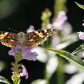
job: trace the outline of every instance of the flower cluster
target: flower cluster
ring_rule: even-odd
[[[15,46],[17,47],[12,47],[10,51],[8,52],[10,56],[11,55],[15,56],[15,55],[18,51],[20,48],[22,50],[20,58],[21,57],[24,59],[30,60],[34,60],[35,61],[36,60],[36,56],[39,55],[35,52],[31,52],[31,50],[34,48],[31,46],[27,47],[23,45],[22,46],[18,45]]]

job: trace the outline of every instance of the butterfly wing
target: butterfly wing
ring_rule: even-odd
[[[28,44],[26,45],[27,47],[30,46],[38,46],[36,45],[41,44],[44,39],[49,36],[53,35],[57,33],[57,30],[55,29],[49,29],[47,30],[42,30],[31,32],[26,34],[26,38],[28,39]]]
[[[4,32],[0,31],[0,42],[4,45],[8,46],[9,47],[16,46],[17,38],[17,34],[8,32]]]

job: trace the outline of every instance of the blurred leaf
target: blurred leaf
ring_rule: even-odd
[[[50,84],[46,81],[48,80],[41,79],[37,79],[39,80],[35,80],[30,84]]]
[[[77,6],[78,6],[83,9],[84,9],[84,5],[78,4],[80,3],[75,2]]]
[[[69,52],[61,50],[51,49],[47,49],[55,52],[57,53],[57,54],[63,57],[73,64],[84,70],[84,62],[78,57],[74,55],[69,53]]]
[[[71,53],[71,54],[75,54],[80,51],[84,50],[84,44],[83,44],[79,46],[76,50]]]
[[[1,76],[0,77],[0,82],[6,83],[7,84],[11,84],[8,80]]]

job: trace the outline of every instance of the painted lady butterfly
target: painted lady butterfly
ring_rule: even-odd
[[[49,29],[47,30],[41,30],[28,33],[19,32],[17,35],[16,33],[4,32],[0,31],[0,42],[4,45],[8,46],[9,47],[16,46],[17,44],[22,45],[24,45],[28,47],[29,46],[35,46],[39,44],[41,44],[42,41],[47,37],[53,35],[57,33],[57,30],[55,29]]]

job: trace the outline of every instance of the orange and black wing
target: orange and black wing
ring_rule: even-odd
[[[0,42],[4,45],[9,47],[16,46],[17,36],[17,34],[8,32],[4,32],[0,31]]]
[[[42,30],[31,32],[26,34],[26,37],[28,41],[28,44],[25,46],[38,46],[36,45],[41,44],[44,39],[49,36],[53,35],[57,33],[57,30],[55,29],[49,29],[47,30]]]

